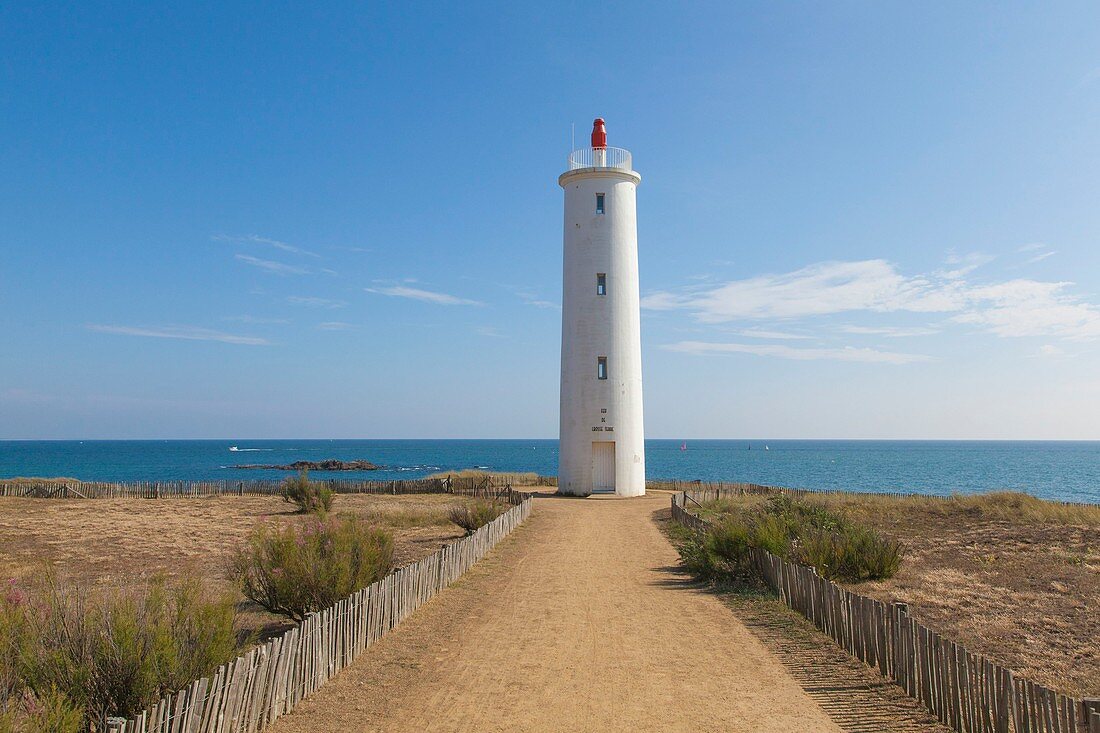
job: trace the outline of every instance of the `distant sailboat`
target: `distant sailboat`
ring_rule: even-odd
[[[685,451],[687,450],[687,446],[686,442],[682,442],[680,449],[681,451]]]
[[[766,451],[770,450],[769,446],[766,444],[765,443],[764,450]]]

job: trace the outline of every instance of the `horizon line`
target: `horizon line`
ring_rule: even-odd
[[[287,442],[294,441],[334,442],[369,441],[381,442],[412,441],[436,442],[453,441],[546,441],[550,442],[559,441],[558,437],[354,437],[248,437],[224,438],[220,437],[124,438],[115,437],[51,438],[0,438],[0,443],[33,442],[225,442],[229,443],[275,441]],[[645,441],[672,441],[773,442],[980,442],[991,443],[1000,442],[1065,443],[1100,443],[1100,438],[895,438],[891,437],[859,438],[844,437],[832,438],[809,437],[644,437]]]

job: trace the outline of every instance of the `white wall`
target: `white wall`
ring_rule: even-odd
[[[645,470],[642,398],[639,294],[636,213],[636,187],[641,178],[634,172],[590,168],[567,172],[558,179],[565,192],[562,354],[560,420],[559,492],[584,496],[592,492],[591,463],[592,441],[615,441],[616,493],[627,497],[645,494]],[[597,380],[597,357],[608,357],[608,380]],[[607,274],[607,295],[597,296],[597,273]],[[596,193],[605,193],[605,214],[596,214]]]

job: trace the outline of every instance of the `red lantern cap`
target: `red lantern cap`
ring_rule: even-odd
[[[601,118],[596,118],[593,124],[593,128],[591,136],[591,144],[592,148],[602,149],[607,147],[607,137],[604,120]]]

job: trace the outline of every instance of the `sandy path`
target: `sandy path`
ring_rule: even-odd
[[[688,586],[675,570],[678,555],[651,519],[652,512],[667,505],[667,494],[654,494],[637,500],[538,498],[531,519],[455,585],[437,597],[274,727],[275,731],[648,731],[840,731],[782,666],[715,596]]]

